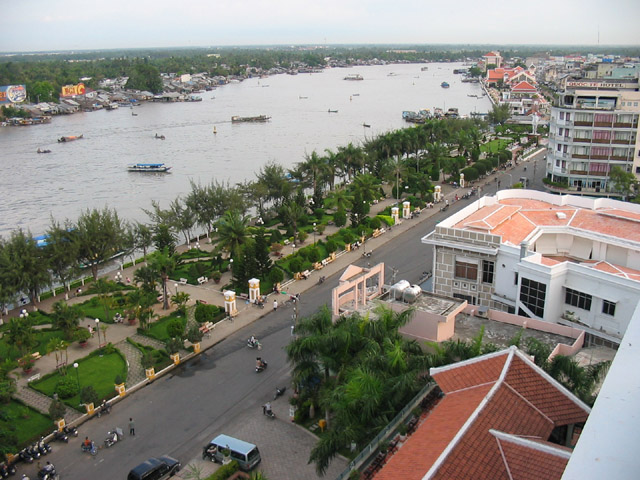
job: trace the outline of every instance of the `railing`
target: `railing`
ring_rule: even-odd
[[[400,423],[404,421],[412,411],[412,410],[418,406],[425,396],[429,394],[436,387],[436,383],[430,383],[424,386],[417,395],[391,420],[365,448],[350,462],[348,466],[335,480],[341,480],[346,479],[350,474],[352,470],[360,468],[375,452],[381,443],[387,439],[396,429]]]

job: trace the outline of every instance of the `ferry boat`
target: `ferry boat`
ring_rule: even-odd
[[[428,66],[423,66],[422,68],[421,66],[421,71],[428,71]]]
[[[362,75],[358,74],[349,74],[343,78],[345,79],[343,80],[355,81],[359,81],[363,80],[363,79]]]
[[[132,164],[127,167],[128,171],[131,172],[160,173],[168,173],[171,167],[166,165],[162,163],[139,163],[135,164]]]
[[[77,140],[83,138],[83,134],[76,136],[64,136],[59,138],[58,141],[59,143],[63,143]]]
[[[442,88],[448,88],[450,87],[449,83],[445,82],[442,82],[441,85]]]
[[[233,122],[231,123],[253,122],[265,122],[270,121],[271,117],[264,115],[259,115],[261,116],[244,117],[236,116],[232,116],[231,121]]]

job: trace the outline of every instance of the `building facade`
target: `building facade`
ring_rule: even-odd
[[[469,304],[491,308],[550,322],[568,324],[585,329],[591,335],[612,343],[619,342],[640,299],[640,206],[609,199],[558,195],[530,190],[504,190],[493,196],[485,196],[437,225],[435,230],[422,239],[423,243],[433,245],[434,293],[467,300]]]
[[[566,184],[572,190],[590,193],[606,193],[610,188],[609,172],[616,166],[633,173],[640,179],[640,138],[638,134],[640,110],[640,96],[638,79],[630,80],[606,80],[568,81],[556,104],[552,109],[551,114],[546,176],[551,181]]]

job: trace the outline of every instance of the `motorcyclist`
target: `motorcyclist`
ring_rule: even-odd
[[[52,474],[55,470],[55,468],[53,464],[49,461],[48,460],[46,464],[42,469],[45,474]]]
[[[261,358],[262,357],[257,357],[256,360],[256,369],[262,369],[264,368],[266,364]]]
[[[271,404],[272,403],[268,402],[264,405],[263,410],[263,414],[271,416],[272,414]]]
[[[253,335],[252,335],[249,340],[250,345],[253,347],[257,346],[258,341],[256,337]]]
[[[91,448],[93,442],[87,437],[85,437],[85,439],[83,442],[83,448],[86,450],[92,449]]]

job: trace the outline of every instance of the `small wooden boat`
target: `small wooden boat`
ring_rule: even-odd
[[[129,172],[157,173],[168,173],[171,167],[166,165],[162,163],[138,163],[136,164],[132,164],[127,167]]]
[[[338,113],[338,110],[333,110],[329,109],[328,112],[329,113]]]
[[[165,140],[165,136],[163,135],[159,135],[156,133],[154,138],[158,139]]]
[[[42,154],[51,153],[51,150],[47,149],[42,149],[38,148],[37,151],[38,154]]]
[[[442,82],[441,85],[442,88],[448,88],[450,87],[449,83],[445,82]]]
[[[359,81],[363,80],[363,79],[362,75],[358,74],[349,74],[343,78],[345,79],[343,80],[354,81]]]
[[[361,125],[365,128],[369,128],[372,126],[369,124],[364,123]]]
[[[78,136],[64,136],[59,138],[58,141],[59,143],[63,143],[77,140],[83,138],[83,134],[82,134]]]

